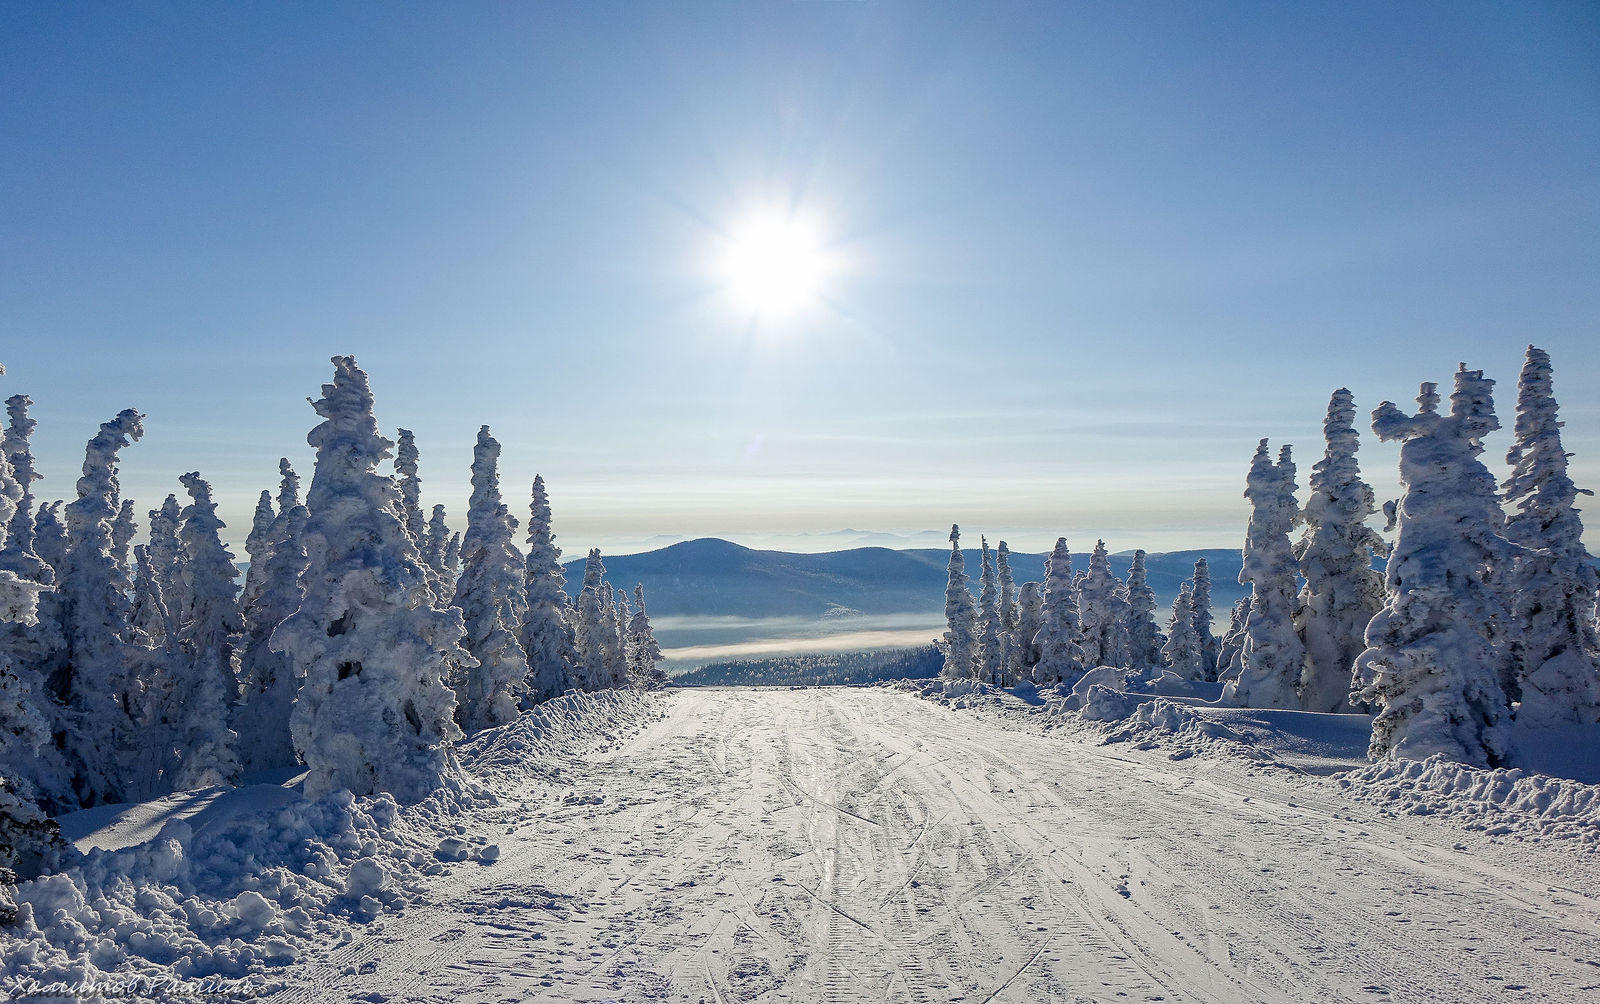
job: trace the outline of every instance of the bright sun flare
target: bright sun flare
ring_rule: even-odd
[[[728,290],[741,309],[763,316],[778,317],[792,314],[817,300],[828,271],[828,259],[815,227],[803,220],[784,216],[769,216],[750,219],[730,235],[723,264],[724,279]]]

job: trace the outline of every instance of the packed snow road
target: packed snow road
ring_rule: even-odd
[[[1202,757],[1174,764],[1155,754],[1005,730],[992,721],[880,689],[686,691],[668,698],[668,715],[618,752],[585,762],[567,786],[536,793],[491,836],[503,850],[496,864],[461,864],[421,902],[366,927],[351,941],[290,971],[282,1000],[565,1001],[1052,1002],[1091,1001],[1592,1001],[1600,998],[1600,913],[1593,898],[1530,875],[1484,839],[1427,819],[1397,818],[1344,799],[1333,786]]]

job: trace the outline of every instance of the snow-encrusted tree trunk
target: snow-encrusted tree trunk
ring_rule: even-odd
[[[403,802],[418,801],[440,786],[453,760],[448,744],[460,734],[454,720],[454,694],[442,678],[449,665],[468,666],[474,661],[459,643],[465,632],[459,610],[437,608],[420,557],[400,519],[398,491],[392,479],[376,472],[393,445],[378,432],[368,378],[351,356],[333,357],[334,379],[311,405],[324,420],[307,435],[318,456],[307,498],[305,594],[299,608],[274,631],[272,647],[289,655],[305,678],[290,720],[294,743],[308,768],[305,793],[314,799],[344,788],[358,795],[387,790]]]
[[[1506,504],[1515,511],[1505,524],[1505,538],[1528,549],[1518,555],[1509,577],[1513,597],[1510,659],[1520,692],[1516,721],[1530,727],[1600,722],[1600,645],[1595,622],[1597,576],[1594,562],[1582,541],[1583,527],[1574,504],[1580,491],[1568,476],[1568,458],[1561,441],[1557,404],[1553,395],[1551,362],[1547,352],[1530,345],[1520,374],[1515,439],[1506,459],[1514,470],[1504,486]]]
[[[981,534],[981,569],[978,626],[980,632],[977,656],[976,674],[980,681],[994,685],[1004,685],[1002,631],[998,603],[998,581],[992,553],[985,538]]]
[[[1088,570],[1078,584],[1079,611],[1083,636],[1082,646],[1085,668],[1103,665],[1124,667],[1130,665],[1127,625],[1128,601],[1122,591],[1121,584],[1112,572],[1105,543],[1099,539],[1091,556]]]
[[[123,761],[135,748],[125,701],[127,659],[124,644],[130,610],[129,595],[118,586],[120,572],[114,555],[113,522],[118,518],[116,466],[119,451],[143,436],[143,415],[130,408],[103,424],[88,445],[75,501],[66,506],[67,544],[59,574],[60,609],[66,656],[51,687],[64,701],[62,747],[73,776],[73,787],[83,806],[119,801],[122,791]]]
[[[1497,428],[1491,397],[1493,382],[1464,367],[1456,375],[1450,415],[1439,414],[1436,384],[1423,383],[1418,414],[1407,416],[1388,401],[1373,412],[1372,428],[1382,441],[1401,441],[1400,476],[1403,493],[1397,508],[1398,534],[1386,568],[1387,603],[1366,629],[1367,649],[1356,659],[1356,679],[1365,685],[1356,697],[1377,707],[1369,756],[1420,759],[1437,754],[1469,764],[1494,766],[1505,762],[1508,706],[1497,671],[1502,660],[1491,639],[1490,625],[1505,620],[1503,601],[1492,584],[1493,568],[1511,560],[1516,549],[1498,534],[1503,520],[1493,477],[1479,460],[1482,437]]]
[[[1024,582],[1018,593],[1018,618],[1012,649],[1014,664],[1011,677],[1019,682],[1025,680],[1037,683],[1036,667],[1041,655],[1036,637],[1044,622],[1044,604],[1040,582]]]
[[[1190,584],[1186,582],[1181,585],[1179,594],[1174,601],[1166,639],[1162,652],[1167,665],[1173,673],[1187,680],[1198,681],[1205,679],[1204,651],[1195,625],[1193,600]]]
[[[501,447],[486,425],[479,428],[471,471],[472,490],[463,545],[463,570],[455,590],[454,605],[461,609],[466,630],[465,646],[479,664],[466,672],[456,695],[463,728],[470,733],[515,721],[529,671],[527,659],[517,634],[525,619],[525,561],[512,542],[517,522],[502,501],[497,466]]]
[[[1299,686],[1300,707],[1306,711],[1344,713],[1355,711],[1349,702],[1355,658],[1365,649],[1365,627],[1383,605],[1383,578],[1372,566],[1373,553],[1387,553],[1383,539],[1365,523],[1378,509],[1372,488],[1362,479],[1356,457],[1359,441],[1354,425],[1355,409],[1351,392],[1343,388],[1333,391],[1323,426],[1326,444],[1324,458],[1313,467],[1310,496],[1303,512],[1307,532],[1293,551],[1305,580],[1300,596],[1297,625],[1307,651]]]
[[[1198,679],[1205,681],[1216,680],[1219,644],[1213,629],[1213,615],[1211,605],[1211,579],[1207,559],[1201,558],[1195,562],[1192,595],[1193,625],[1201,646],[1204,671]]]
[[[188,590],[188,609],[179,624],[179,647],[188,676],[180,688],[183,696],[179,768],[172,777],[173,788],[180,790],[234,783],[240,773],[235,734],[228,726],[238,695],[238,646],[245,627],[234,598],[238,571],[219,533],[226,526],[216,515],[209,484],[194,471],[179,478],[192,501],[183,511],[179,535],[184,551],[183,571]]]
[[[1289,446],[1282,447],[1276,464],[1270,459],[1266,438],[1260,441],[1253,459],[1244,495],[1252,504],[1239,582],[1251,586],[1251,600],[1240,657],[1240,672],[1225,685],[1223,699],[1242,707],[1289,709],[1300,707],[1297,689],[1305,663],[1305,648],[1294,628],[1298,588],[1298,571],[1289,537],[1300,516],[1295,497],[1295,470]]]
[[[295,498],[284,508],[284,496],[280,494],[280,511],[270,532],[271,542],[260,595],[245,615],[247,635],[241,662],[241,701],[233,722],[244,771],[294,766],[298,761],[291,735],[291,715],[302,677],[292,659],[271,647],[271,639],[278,626],[299,608],[304,592],[301,581],[309,562],[303,539],[309,513]]]
[[[627,653],[630,682],[633,687],[648,690],[660,690],[669,684],[669,678],[659,664],[663,654],[655,637],[647,615],[642,584],[636,584],[634,593],[636,608],[628,626]]]
[[[973,600],[967,586],[968,578],[965,571],[965,560],[959,545],[959,526],[953,524],[949,539],[952,545],[947,571],[946,607],[947,629],[944,635],[944,663],[941,673],[942,678],[949,680],[965,680],[973,678],[976,670],[975,610]]]
[[[239,599],[240,611],[249,609],[256,601],[262,588],[264,568],[267,559],[271,529],[277,517],[270,490],[262,490],[253,517],[251,530],[245,541],[245,548],[248,560],[244,586]]]
[[[1033,637],[1033,645],[1039,654],[1031,672],[1033,682],[1042,686],[1075,681],[1089,666],[1083,644],[1081,623],[1069,548],[1064,537],[1058,537],[1050,557],[1046,560],[1044,592],[1040,614],[1040,624]]]
[[[1127,626],[1129,665],[1133,668],[1149,671],[1161,668],[1164,664],[1163,649],[1166,639],[1159,629],[1156,619],[1156,601],[1154,591],[1149,587],[1145,550],[1139,549],[1134,553],[1126,586],[1128,599]]]
[[[529,664],[528,695],[532,701],[541,702],[562,695],[571,685],[573,655],[577,649],[571,616],[571,608],[565,589],[565,575],[560,561],[561,551],[551,530],[551,509],[542,476],[536,475],[532,485],[525,571],[526,612],[520,636]]]
[[[575,644],[577,656],[577,685],[588,692],[607,687],[606,643],[605,632],[606,613],[604,609],[603,578],[605,568],[598,548],[592,548],[587,555],[583,584],[577,599],[575,623]]]

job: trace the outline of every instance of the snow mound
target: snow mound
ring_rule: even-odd
[[[1436,755],[1424,760],[1384,760],[1346,773],[1337,781],[1340,787],[1356,797],[1414,815],[1442,815],[1462,820],[1468,829],[1485,831],[1492,836],[1510,836],[1521,840],[1574,839],[1592,849],[1600,848],[1600,786],[1514,769],[1486,769],[1467,766]]]
[[[964,709],[986,704],[998,704],[1008,694],[1004,689],[970,679],[954,680],[934,678],[887,681],[880,686],[910,693],[920,698],[944,705],[953,709]]]
[[[459,751],[464,773],[418,804],[402,807],[388,794],[357,797],[342,789],[316,801],[302,799],[219,815],[199,827],[175,818],[148,839],[120,848],[91,850],[62,871],[16,885],[17,919],[0,932],[0,1000],[29,995],[40,987],[207,980],[228,980],[228,994],[242,999],[265,995],[283,986],[282,967],[302,956],[307,945],[333,942],[350,927],[418,898],[428,877],[455,865],[440,862],[439,848],[454,840],[483,862],[497,856],[482,837],[464,837],[475,818],[481,821],[500,802],[480,784],[557,775],[560,762],[615,744],[661,714],[658,699],[630,693],[563,696],[464,744]]]

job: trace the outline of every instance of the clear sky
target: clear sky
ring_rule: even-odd
[[[147,438],[125,453],[123,486],[144,514],[192,468],[214,480],[239,557],[252,503],[286,454],[309,476],[311,407],[334,353],[353,353],[372,376],[381,425],[416,430],[427,503],[445,502],[459,528],[476,427],[487,422],[503,443],[502,483],[517,513],[536,470],[548,481],[563,545],[625,551],[658,534],[787,543],[787,534],[841,529],[932,530],[956,521],[1034,551],[1065,532],[1076,550],[1236,545],[1243,538],[1243,476],[1258,437],[1294,443],[1306,484],[1329,391],[1348,385],[1363,415],[1385,397],[1409,404],[1423,379],[1447,385],[1459,360],[1498,379],[1504,419],[1527,342],[1551,351],[1578,484],[1600,489],[1600,11],[1591,3],[944,4],[917,3],[0,4],[0,333],[1,391],[34,396],[42,498],[70,497],[85,440],[121,407],[147,413]],[[759,311],[730,287],[752,221],[794,218],[809,228],[811,282],[792,309]],[[1396,448],[1364,436],[1362,459],[1381,495],[1393,494]],[[1485,456],[1503,470],[1503,433]]]

